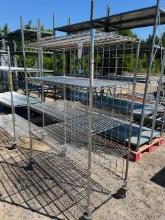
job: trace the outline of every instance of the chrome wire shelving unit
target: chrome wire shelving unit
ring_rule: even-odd
[[[99,207],[109,199],[112,195],[119,192],[118,196],[122,197],[126,196],[130,145],[131,141],[133,111],[134,105],[133,99],[135,92],[137,77],[137,71],[140,42],[135,39],[114,34],[95,31],[92,27],[92,14],[91,17],[91,27],[90,31],[59,37],[53,37],[45,38],[31,44],[30,47],[52,50],[58,59],[55,62],[59,69],[55,76],[45,77],[27,77],[27,86],[34,83],[41,84],[42,92],[41,98],[42,104],[42,131],[41,138],[51,149],[49,154],[45,153],[39,154],[33,151],[33,139],[30,140],[30,159],[28,167],[32,169],[33,162],[39,164],[63,189],[72,199],[72,206],[75,202],[76,208],[68,208],[68,212],[76,219],[84,213],[83,217],[86,219],[91,219],[93,211]],[[58,123],[53,123],[49,125],[45,125],[45,116],[50,108],[49,98],[45,98],[44,91],[44,87],[50,85],[59,90],[62,105],[61,112],[59,107],[51,110],[53,117],[59,119]],[[123,134],[127,140],[126,142],[113,137],[108,132],[115,128],[119,131],[121,125],[127,125],[127,131]],[[130,94],[132,98],[129,104],[123,107],[123,94]],[[35,107],[31,102],[27,93],[28,107],[29,110]],[[63,172],[63,180],[60,180],[57,174],[59,170]],[[126,61],[130,63],[130,67],[126,69],[125,64]],[[29,131],[30,129],[30,113],[29,115]],[[121,132],[117,132],[119,137]],[[60,73],[60,67],[62,68]]]
[[[27,107],[27,102],[26,95],[22,94],[23,93],[27,94],[29,91],[25,89],[26,81],[27,76],[43,76],[44,73],[47,74],[53,73],[53,70],[47,70],[43,68],[41,73],[41,66],[43,61],[43,57],[45,53],[42,53],[42,50],[30,50],[30,48],[26,47],[27,38],[29,40],[40,39],[43,33],[41,29],[40,20],[38,23],[37,30],[25,30],[22,17],[20,17],[20,29],[10,33],[2,37],[2,50],[0,50],[0,77],[1,79],[0,86],[2,89],[0,87],[0,105],[11,108],[12,116],[11,118],[10,115],[8,121],[12,120],[9,124],[9,128],[11,127],[12,132],[9,132],[11,137],[9,143],[9,148],[14,149],[18,142],[20,136],[18,130],[19,126],[23,126],[24,122],[22,119],[22,125],[20,123],[20,119],[16,113],[16,109],[23,107]],[[35,57],[35,61],[36,65],[31,68],[27,67],[27,56],[29,54]],[[30,98],[32,104],[40,105],[41,101],[35,97]],[[22,60],[23,67],[18,67],[17,59],[19,55]],[[35,84],[34,88],[30,88],[30,90],[34,90],[40,92],[40,88]],[[22,51],[17,51],[18,47],[17,42],[20,41]],[[1,123],[2,129],[5,127],[5,123]],[[51,34],[49,33],[44,33],[46,36]],[[52,55],[52,53],[46,52],[46,54]],[[19,76],[21,78],[18,80]]]
[[[70,175],[70,185],[76,184],[76,187],[83,191],[79,192],[81,199],[77,200],[76,196],[72,195],[74,200],[81,206],[81,209],[76,209],[72,214],[77,217],[81,215],[88,208],[88,213],[94,210],[111,197],[111,195],[121,188],[125,186],[126,165],[126,161],[123,157],[127,156],[129,152],[129,143],[123,143],[112,139],[114,138],[106,138],[106,131],[124,124],[129,121],[131,122],[131,119],[126,118],[123,120],[119,117],[117,117],[117,113],[107,114],[105,110],[101,109],[89,111],[89,104],[92,108],[93,104],[89,103],[89,99],[85,100],[86,104],[81,101],[78,106],[77,100],[72,97],[70,101],[66,100],[64,95],[63,105],[64,105],[63,119],[58,123],[45,126],[44,123],[45,108],[47,107],[47,104],[43,103],[43,133],[40,135],[42,140],[51,147],[51,154],[45,158],[42,154],[42,158],[32,150],[33,148],[33,142],[32,140],[30,159],[31,163],[35,162],[45,169],[56,182],[57,179],[53,173],[54,167],[48,169],[46,160],[54,161],[65,170],[64,179],[68,178]],[[75,86],[71,85],[67,81],[67,85],[63,84],[64,88],[64,92],[71,86],[75,93]],[[40,82],[41,82],[42,86],[49,81],[47,77],[45,82],[43,77]],[[72,114],[68,116],[67,112],[71,110],[69,102],[72,102]],[[67,195],[69,192],[68,185],[63,185]],[[79,180],[70,174],[71,170],[78,177],[79,175]],[[36,78],[28,78],[28,82],[33,83]],[[105,88],[111,88],[111,82],[109,87],[106,81]],[[29,108],[33,108],[33,104],[29,102]],[[89,91],[89,86],[86,86],[85,91]],[[87,203],[88,196],[90,196],[90,203]],[[51,83],[59,84],[55,80],[53,83],[51,79]],[[103,179],[103,173],[107,177]],[[85,189],[89,187],[90,192]],[[90,175],[90,182],[87,181]],[[39,77],[35,80],[39,81]],[[55,114],[54,117],[59,118]],[[62,183],[58,180],[58,184]],[[91,119],[88,115],[91,114]],[[101,80],[98,81],[102,84]],[[76,86],[80,84],[78,82]],[[89,171],[89,165],[91,166]]]
[[[152,39],[151,50],[148,59],[148,65],[147,69],[146,80],[144,90],[143,105],[141,110],[140,111],[141,118],[140,121],[140,129],[138,138],[137,143],[139,146],[142,135],[142,130],[144,123],[149,124],[149,125],[151,129],[149,136],[149,142],[151,143],[154,137],[154,133],[156,128],[159,128],[161,134],[164,128],[164,112],[165,112],[163,103],[161,102],[164,98],[164,94],[162,82],[164,78],[165,62],[165,48],[163,48],[162,41],[162,32],[160,18],[161,20],[160,5],[160,0],[157,0],[156,8],[155,13],[155,20],[153,28]],[[156,60],[158,52],[160,52],[160,59],[159,57],[160,64],[160,68],[158,74],[157,73],[155,77],[154,63]]]
[[[3,71],[5,75],[8,80],[9,84],[8,86],[9,92],[4,92],[0,93],[0,104],[12,110],[8,110],[11,111],[11,116],[10,114],[4,115],[6,116],[1,115],[1,121],[0,126],[2,130],[3,128],[5,132],[7,132],[9,137],[6,146],[11,150],[15,149],[16,146],[18,142],[19,138],[25,136],[25,134],[28,135],[28,132],[26,128],[28,128],[24,119],[21,120],[21,116],[20,118],[15,112],[16,108],[22,107],[26,107],[27,105],[27,101],[26,96],[20,93],[18,93],[14,91],[13,82],[13,75],[12,73],[18,70],[24,71],[24,68],[12,67],[11,66],[11,56],[9,46],[7,49],[7,58],[6,63],[7,61],[7,66],[0,66],[0,70],[4,70]],[[30,99],[31,103],[35,104],[37,103],[41,103],[40,99],[32,97],[30,97]],[[24,126],[24,132],[20,131],[20,127],[21,127]],[[32,69],[28,68],[27,71],[34,71],[36,70]]]

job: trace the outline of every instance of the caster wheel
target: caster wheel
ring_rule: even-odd
[[[78,220],[92,220],[92,216],[90,215],[87,214],[89,213],[85,212],[81,218]]]
[[[8,148],[8,150],[12,150],[16,149],[17,143],[16,139],[15,141],[14,139],[11,144]]]
[[[29,171],[33,171],[33,166],[34,162],[33,161],[29,161],[28,165],[25,167],[25,170]]]
[[[123,187],[124,188],[120,188],[113,196],[114,198],[119,199],[125,199],[127,194],[128,189],[127,191],[127,189]]]

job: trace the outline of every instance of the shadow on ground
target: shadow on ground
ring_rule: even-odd
[[[83,214],[86,207],[86,183],[87,177],[85,173],[69,161],[63,160],[57,155],[55,156],[49,153],[35,152],[36,163],[33,166],[33,170],[28,172],[25,168],[28,162],[28,157],[29,151],[25,150],[18,150],[10,151],[4,148],[0,152],[0,201],[6,203],[13,204],[49,217],[55,219],[77,219]],[[92,209],[95,210],[112,197],[110,197],[110,192],[97,183],[93,181],[93,188],[91,196]],[[44,165],[46,169],[42,169]],[[40,164],[44,162],[43,166]],[[50,177],[53,176],[53,179]]]
[[[160,186],[165,188],[165,167],[162,169],[155,175],[151,178],[151,181],[159,185],[160,185]]]

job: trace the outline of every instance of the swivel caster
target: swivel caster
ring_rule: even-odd
[[[119,189],[113,196],[114,198],[119,199],[125,199],[126,198],[128,189],[125,187],[123,187]]]
[[[91,214],[89,215],[86,211],[81,218],[78,220],[92,220],[92,215]]]
[[[25,168],[25,170],[29,171],[33,171],[33,167],[34,161],[32,160],[30,160],[28,164]]]
[[[9,147],[8,148],[9,150],[13,150],[16,149],[17,144],[17,140],[15,139],[13,139]]]

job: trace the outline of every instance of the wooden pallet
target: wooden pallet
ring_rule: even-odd
[[[154,140],[149,144],[146,144],[142,146],[137,150],[139,151],[131,151],[130,156],[130,160],[134,162],[139,161],[142,157],[143,153],[147,153],[145,152],[149,153],[152,152],[158,148],[163,142],[164,141],[163,138],[159,137],[159,138],[152,139]]]

